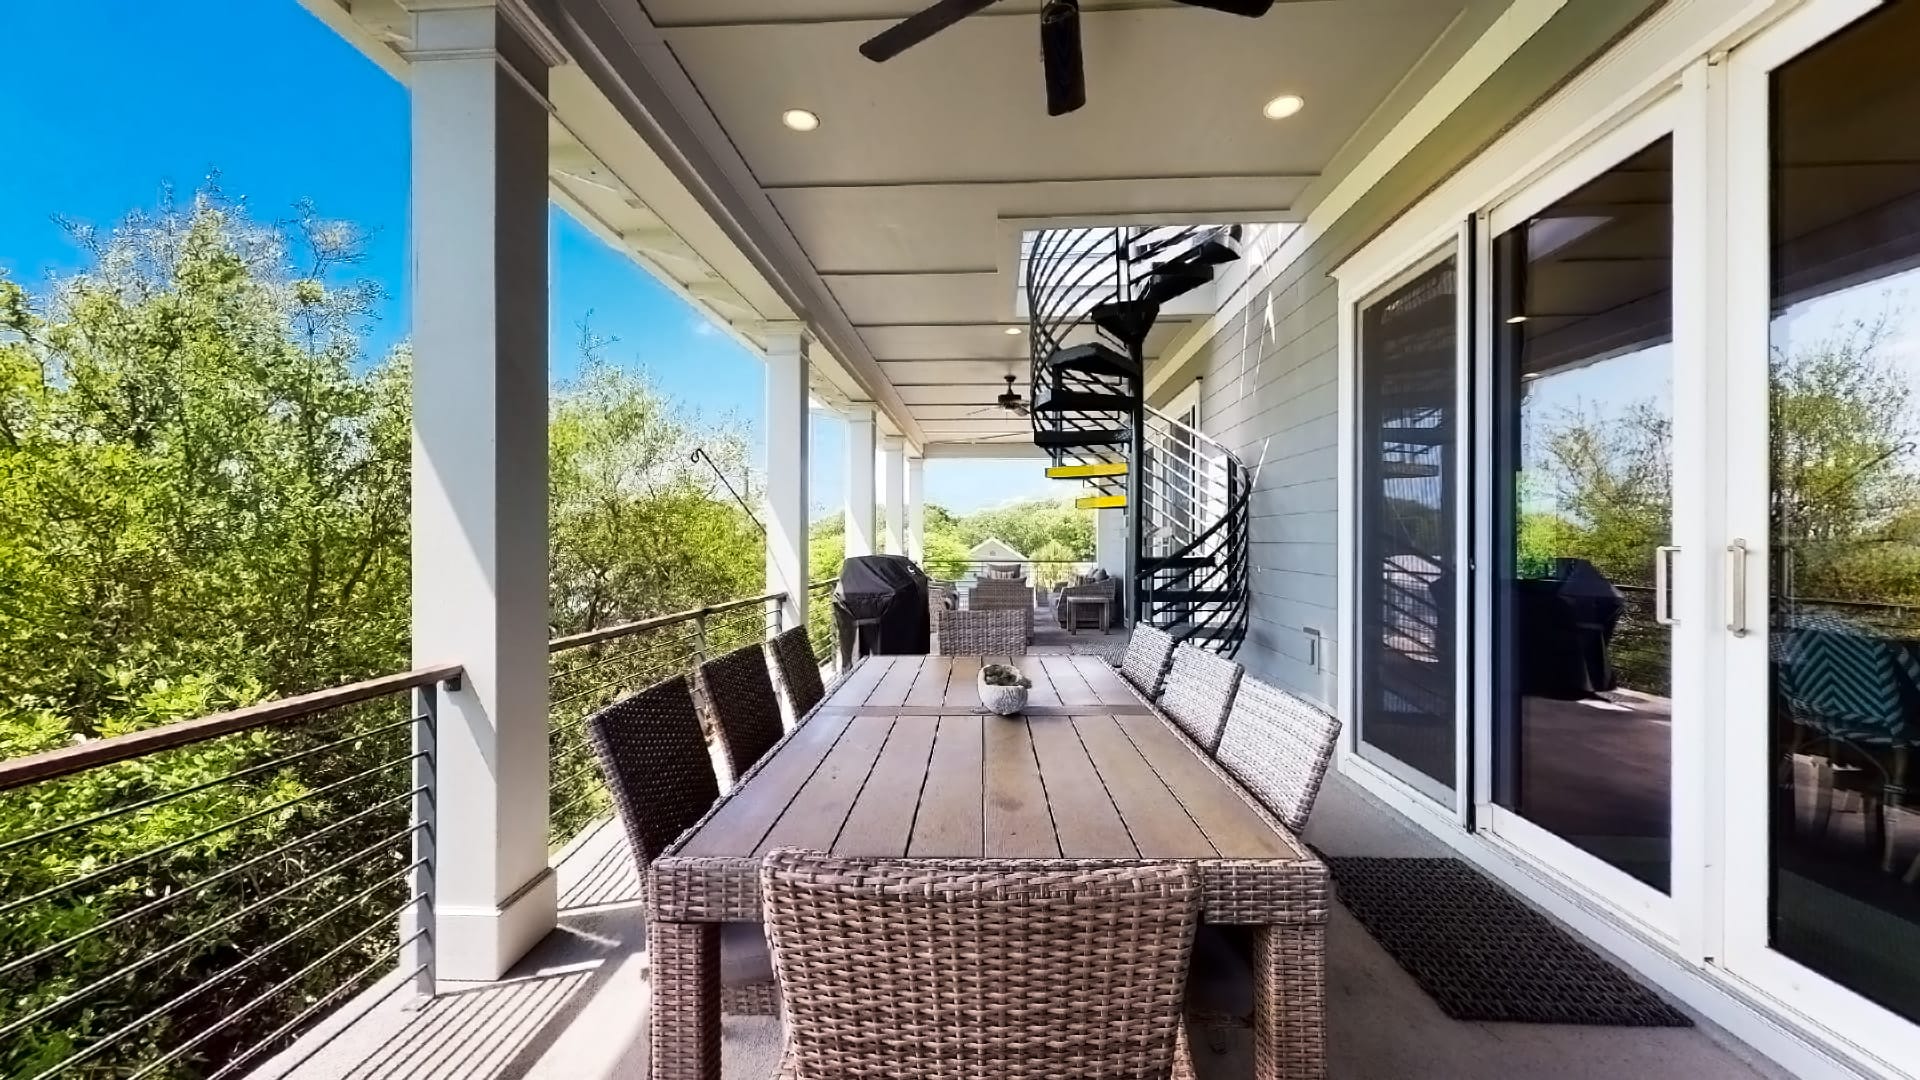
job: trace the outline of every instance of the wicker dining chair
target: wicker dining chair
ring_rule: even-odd
[[[761,894],[786,1018],[786,1040],[780,1076],[789,1080],[868,1080],[885,1076],[936,1080],[1074,1080],[1192,1077],[1182,1023],[1182,993],[1201,900],[1200,878],[1192,866],[1179,863],[1104,864],[1069,860],[969,861],[857,859],[781,849],[768,855],[761,869]]]
[[[1132,631],[1120,664],[1123,677],[1151,701],[1160,695],[1172,659],[1175,643],[1172,637],[1164,631],[1151,625],[1139,624]]]
[[[700,692],[732,778],[736,781],[784,735],[778,699],[772,685],[764,649],[757,644],[746,646],[699,665],[697,675]]]
[[[959,611],[938,610],[934,614],[935,656],[972,656],[1025,655],[1028,641],[1026,623],[1020,612],[1011,610]]]
[[[806,716],[825,696],[825,687],[821,678],[819,663],[805,627],[796,627],[773,637],[769,647],[791,713],[796,723]]]
[[[687,678],[675,676],[601,709],[586,719],[585,729],[614,806],[619,814],[639,878],[644,879],[653,860],[706,813],[720,794]],[[763,930],[758,923],[726,924],[721,932],[722,1012],[735,1015],[776,1015],[777,992]]]
[[[1238,685],[1216,753],[1216,760],[1290,830],[1300,832],[1305,826],[1331,760],[1340,728],[1339,720],[1294,695],[1252,677],[1244,677]]]
[[[1183,644],[1176,646],[1157,704],[1159,708],[1208,753],[1214,753],[1243,671],[1240,665],[1216,653]]]

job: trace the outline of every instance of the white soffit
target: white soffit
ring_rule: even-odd
[[[800,325],[796,314],[712,217],[576,64],[552,69],[549,79],[549,181],[552,200],[615,249],[635,259],[655,277],[748,348],[762,352],[771,333],[786,332]],[[390,74],[406,81],[412,17],[398,0],[301,0],[302,5]],[[828,353],[814,350],[815,395],[829,406],[867,397],[868,391]]]
[[[675,110],[698,113],[737,166],[730,177],[805,256],[792,271],[812,276],[929,442],[991,437],[1006,427],[1005,416],[954,416],[991,403],[1009,373],[1029,396],[1026,338],[1004,333],[1025,320],[1017,305],[1019,233],[1048,223],[1296,221],[1324,185],[1321,175],[1351,142],[1397,120],[1500,14],[1506,0],[1282,0],[1264,19],[1248,20],[1159,0],[1086,0],[1083,20],[1090,103],[1067,118],[1046,116],[1037,41],[1039,0],[1005,0],[885,64],[870,63],[856,51],[862,40],[926,5],[918,0],[564,0],[568,3],[639,3],[645,22],[633,47],[671,57],[673,71],[658,75]],[[1284,122],[1265,119],[1262,104],[1281,92],[1302,95],[1306,108]],[[1150,356],[1188,329],[1185,316],[1167,318],[1147,346]],[[793,107],[819,114],[819,130],[796,134],[780,118]]]

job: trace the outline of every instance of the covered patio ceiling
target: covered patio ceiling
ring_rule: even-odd
[[[552,73],[550,179],[555,199],[751,346],[800,323],[817,339],[814,393],[829,405],[872,401],[886,429],[933,453],[1020,452],[1026,420],[990,409],[1008,374],[1030,398],[1020,279],[1021,237],[1034,229],[1071,225],[1308,221],[1318,207],[1348,202],[1356,181],[1375,182],[1535,35],[1576,18],[1567,0],[1282,0],[1257,21],[1161,0],[1083,0],[1088,106],[1068,117],[1047,116],[1038,51],[1038,0],[1004,0],[882,65],[857,52],[863,40],[926,5],[922,0],[498,0],[500,9],[565,63]],[[408,0],[302,0],[402,80],[410,47]],[[1149,358],[1192,352],[1213,312],[1250,269],[1244,262],[1169,308],[1148,346]],[[1270,121],[1262,106],[1283,93],[1304,99],[1297,115]],[[818,115],[818,129],[799,133],[781,122],[790,108]]]
[[[1019,253],[1022,233],[1045,225],[1298,220],[1351,148],[1367,145],[1410,107],[1506,7],[1504,0],[1327,0],[1281,3],[1257,21],[1158,0],[1087,0],[1083,19],[1089,102],[1064,118],[1047,116],[1038,50],[1038,0],[1005,0],[882,65],[859,55],[860,42],[925,5],[917,0],[638,0],[620,26],[657,82],[661,106],[681,116],[709,154],[724,163],[734,199],[791,240],[789,273],[806,280],[817,300],[806,308],[831,348],[860,372],[885,382],[873,396],[903,412],[908,432],[923,443],[975,441],[1025,429],[1026,420],[987,409],[1010,373],[1029,395],[1025,338],[1006,331],[1022,324]],[[1163,352],[1214,308],[1215,290],[1203,289],[1172,310],[1148,347]],[[1264,103],[1284,93],[1305,99],[1299,114],[1277,122],[1262,115]],[[781,122],[790,108],[818,115],[819,129],[801,134]]]

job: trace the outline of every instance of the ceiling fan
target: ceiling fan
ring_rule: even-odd
[[[994,405],[979,409],[970,414],[974,416],[1000,411],[1004,411],[1015,416],[1025,417],[1030,415],[1030,407],[1014,387],[1016,376],[1010,374],[1003,376],[1008,388],[996,397]]]
[[[1049,114],[1057,116],[1075,111],[1087,103],[1080,26],[1081,0],[1047,0],[1040,13],[1042,50]],[[994,4],[998,0],[941,0],[874,36],[859,48],[863,55],[876,62],[884,62]],[[1253,18],[1264,16],[1276,0],[1174,0],[1178,3]]]

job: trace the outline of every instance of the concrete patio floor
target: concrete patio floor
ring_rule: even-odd
[[[442,984],[442,996],[422,1010],[406,1011],[398,994],[354,1021],[323,1028],[253,1076],[323,1080],[639,1080],[647,1074],[647,954],[638,885],[618,829],[607,825],[575,846],[561,866],[561,926],[505,981],[493,984]],[[1343,909],[1336,908],[1329,927],[1329,1037],[1332,1080],[1472,1080],[1538,1078],[1557,1080],[1745,1080],[1786,1075],[1707,1029],[1652,1029],[1465,1023],[1448,1019]],[[1438,844],[1334,774],[1320,797],[1307,838],[1329,854],[1411,856],[1444,854]],[[774,1018],[727,1018],[723,1035],[726,1080],[761,1080],[775,1072],[781,1030]],[[1248,1076],[1244,1045],[1216,1054],[1202,1046],[1197,1051],[1205,1075]]]

